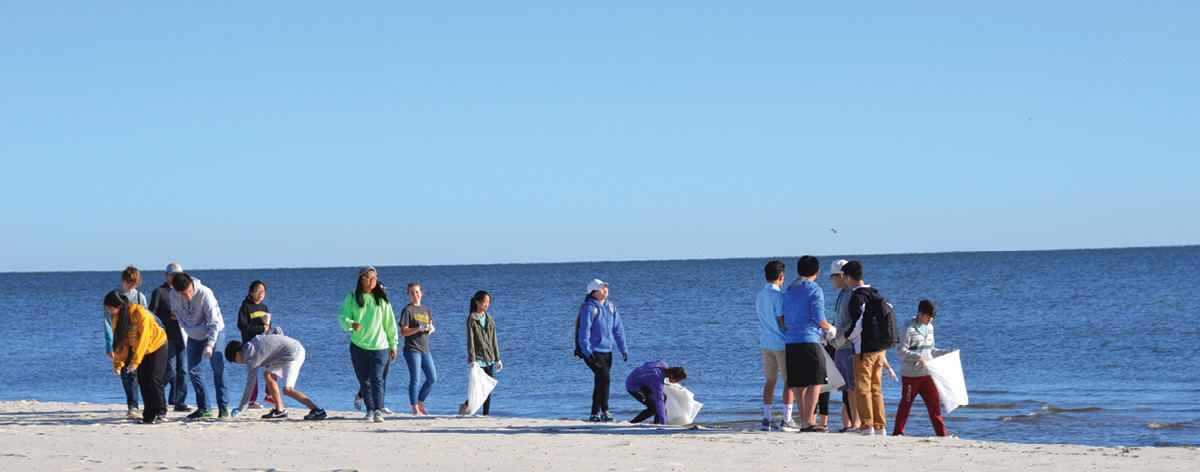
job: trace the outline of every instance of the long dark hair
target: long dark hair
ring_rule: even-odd
[[[490,295],[485,291],[480,290],[476,292],[473,296],[470,301],[469,313],[478,313],[477,308],[477,303],[481,302],[486,298],[490,298]]]
[[[107,293],[102,301],[104,305],[110,307],[118,308],[117,320],[113,328],[114,342],[127,342],[128,333],[131,322],[129,301],[118,290],[114,290]]]
[[[263,286],[265,289],[265,284],[259,280],[255,280],[249,285],[248,292],[245,299],[248,302],[253,303],[253,293],[257,285],[258,286]]]
[[[377,284],[374,290],[370,294],[374,296],[376,304],[380,304],[380,299],[383,302],[390,303],[386,293],[386,288],[382,282],[377,279]],[[362,287],[362,280],[366,274],[359,276],[359,278],[356,286],[355,295],[359,307],[363,307],[365,303]]]

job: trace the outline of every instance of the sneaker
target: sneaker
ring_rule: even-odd
[[[286,410],[282,411],[273,409],[267,413],[261,416],[262,419],[282,419],[287,418],[287,414]]]
[[[227,419],[231,418],[229,411],[227,407],[219,407],[219,411],[218,416],[219,419]]]
[[[381,410],[375,410],[372,418],[375,423],[383,423],[384,419],[383,414]]]
[[[132,418],[137,418],[141,419],[142,415],[139,409],[135,408],[129,408],[127,411],[127,417]]]
[[[761,423],[760,430],[763,431],[779,431],[780,429],[779,424],[772,421],[764,418]]]
[[[873,434],[873,430],[870,428],[860,428],[857,432],[862,435],[869,436]]]
[[[794,420],[789,419],[789,420],[784,421],[779,424],[779,430],[785,432],[799,432],[800,428]]]
[[[327,418],[327,412],[324,410],[319,408],[317,409],[313,409],[303,418],[306,420],[322,420]]]
[[[590,415],[587,421],[590,422],[599,422],[601,421],[600,416],[599,414],[594,414]]]
[[[192,411],[192,408],[187,405],[175,405],[173,409],[176,412],[187,412]]]
[[[188,419],[197,419],[208,418],[212,417],[212,413],[209,411],[201,410],[197,410],[187,416]]]
[[[374,417],[374,412],[372,411],[367,411],[364,416],[364,420],[369,421],[373,421]]]
[[[880,436],[886,436],[886,432],[885,428],[879,428],[873,430],[873,435]]]
[[[262,404],[256,403],[258,402],[252,402],[247,405],[247,409],[259,409],[263,408]]]
[[[363,400],[361,396],[356,394],[355,398],[354,399],[354,406],[357,412],[358,411],[362,411],[363,409]]]
[[[601,414],[599,418],[601,422],[613,422],[616,420],[615,419],[610,413],[606,412]]]
[[[381,412],[386,415],[393,415],[394,413],[389,409],[385,407],[384,407],[380,409]]]

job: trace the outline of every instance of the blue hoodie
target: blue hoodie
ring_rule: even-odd
[[[579,315],[579,329],[577,341],[585,358],[590,358],[593,352],[609,353],[613,351],[614,343],[622,354],[627,354],[627,350],[622,322],[614,305],[609,300],[603,305],[592,297],[588,297],[581,309]]]
[[[665,378],[665,369],[669,367],[664,360],[648,362],[632,370],[625,381],[627,391],[635,392],[643,388],[649,388],[655,403],[655,419],[657,424],[666,424],[665,409],[665,396],[663,390]]]

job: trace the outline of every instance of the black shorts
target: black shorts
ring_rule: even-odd
[[[786,343],[787,381],[787,387],[805,387],[815,385],[822,385],[827,383],[826,367],[823,350],[819,343]]]

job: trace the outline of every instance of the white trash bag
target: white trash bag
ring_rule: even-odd
[[[937,390],[942,404],[947,414],[958,407],[969,404],[968,394],[965,383],[960,356],[960,351],[954,351],[926,361],[926,367],[930,374]]]
[[[822,348],[821,350],[824,356],[827,378],[827,383],[821,386],[820,392],[823,393],[835,392],[837,389],[846,384],[846,381],[838,369],[832,357]]]
[[[498,382],[498,380],[490,376],[477,364],[473,363],[469,373],[468,398],[468,415],[474,415],[482,406]]]
[[[699,412],[703,404],[695,401],[693,393],[684,387],[665,380],[665,384],[663,390],[665,394],[665,416],[669,425],[686,425],[691,424]]]

